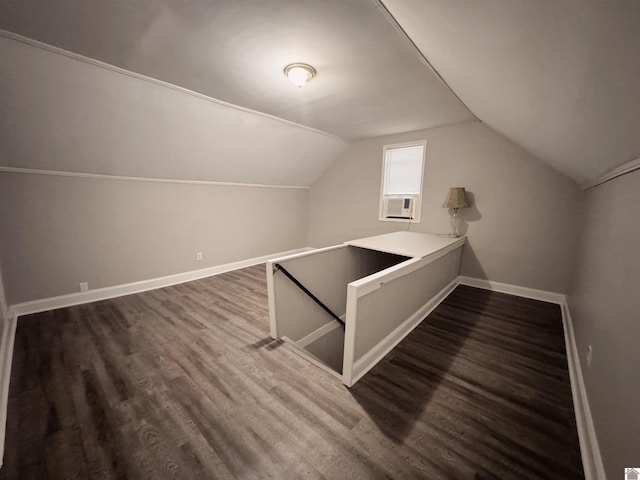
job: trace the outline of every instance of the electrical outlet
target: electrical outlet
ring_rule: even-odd
[[[80,290],[80,292],[84,292],[88,291],[89,287],[88,286],[88,282],[82,282],[79,284]]]
[[[593,349],[591,345],[588,345],[587,351],[586,360],[587,367],[590,367],[592,362],[593,354]]]
[[[199,261],[203,260],[203,254],[202,252],[198,252],[196,255],[196,259]]]

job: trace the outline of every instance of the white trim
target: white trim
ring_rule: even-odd
[[[394,348],[434,310],[458,285],[458,278],[455,278],[417,311],[406,320],[363,356],[355,362],[349,379],[343,378],[343,384],[350,386],[354,384],[380,361]]]
[[[399,326],[374,348],[354,363],[354,347],[355,325],[346,324],[345,345],[342,376],[304,351],[299,344],[313,335],[320,336],[338,327],[337,323],[332,322],[322,327],[297,343],[283,337],[295,353],[334,376],[339,377],[346,386],[351,386],[361,378],[428,316],[459,284],[559,304],[561,308],[571,387],[584,471],[586,480],[606,480],[604,469],[580,364],[570,312],[564,295],[556,293],[463,276],[458,276],[415,313]],[[210,268],[133,283],[18,304],[9,308],[9,318],[4,322],[0,350],[0,456],[4,452],[9,384],[17,320],[17,316],[135,293],[194,280],[261,263],[274,258],[296,257],[296,253],[312,250],[308,248],[236,262]],[[356,318],[357,300],[357,289],[352,282],[348,287],[346,318]]]
[[[584,471],[586,480],[607,480],[604,468],[594,425],[591,413],[574,334],[573,323],[565,295],[557,293],[463,276],[458,276],[459,284],[548,302],[558,304],[561,309],[567,359],[576,422]]]
[[[581,188],[584,190],[587,190],[595,187],[615,178],[620,176],[634,171],[640,169],[640,157],[637,158],[611,170],[589,182],[583,184]]]
[[[296,189],[311,189],[307,186],[297,186],[244,183],[200,180],[187,180],[143,177],[137,177],[114,175],[60,171],[0,166],[0,172],[19,174],[55,176],[77,178],[123,181],[163,183],[215,186],[240,187],[261,188]]]
[[[460,284],[497,292],[518,296],[526,298],[544,301],[552,303],[561,304],[564,302],[564,295],[558,293],[519,286],[498,282],[464,276],[458,276]]]
[[[310,256],[345,247],[345,244],[336,245],[320,248],[308,247],[304,250],[300,250],[300,253],[287,254],[283,254],[284,256],[276,258],[271,259],[269,263],[281,263],[287,261],[296,259],[302,257]]]
[[[395,222],[399,222],[412,224],[417,224],[421,223],[422,204],[426,158],[426,151],[427,141],[424,139],[415,141],[384,145],[383,148],[382,163],[381,182],[379,204],[379,216],[378,221]],[[420,183],[420,192],[418,196],[413,196],[414,208],[414,217],[408,218],[388,218],[384,216],[385,208],[385,199],[384,190],[387,168],[387,150],[415,147],[422,146],[422,163]]]
[[[357,294],[358,298],[368,294],[380,288],[384,283],[388,283],[398,278],[413,272],[441,258],[451,252],[463,246],[467,237],[460,237],[457,241],[421,258],[417,257],[411,258],[403,262],[357,280],[351,282],[357,289]]]
[[[267,286],[268,300],[269,318],[270,334],[273,339],[279,339],[276,317],[274,275],[274,271],[273,262],[270,260],[265,263]]]
[[[220,274],[234,270],[262,263],[272,258],[294,253],[308,251],[309,247],[254,258],[182,273],[125,284],[101,288],[93,290],[31,301],[13,305],[13,312],[18,316],[45,311],[117,297],[146,291],[200,279]]]
[[[561,305],[568,365],[577,427],[585,476],[585,480],[606,480],[606,477],[589,403],[575,339],[572,318],[565,298]]]
[[[14,312],[10,308],[8,315],[5,319],[2,331],[2,337],[0,341],[0,467],[3,462],[6,432],[7,414],[9,391],[11,369],[12,365],[13,351],[17,322],[17,317]]]
[[[340,327],[339,323],[335,321],[330,321],[307,335],[296,342],[296,345],[303,348],[336,329]],[[344,320],[344,314],[341,318]]]
[[[223,106],[229,108],[246,113],[269,119],[329,137],[342,142],[349,144],[349,140],[343,138],[336,135],[272,115],[261,112],[233,104],[160,80],[134,72],[91,58],[42,42],[2,29],[0,29],[0,36],[4,37],[35,47],[101,68],[166,88]]]
[[[347,295],[345,320],[345,331],[342,376],[342,383],[350,388],[355,382],[354,378],[355,341],[357,322],[358,288],[352,283],[347,284]]]
[[[467,241],[465,236],[455,238],[443,237],[435,234],[403,231],[397,231],[386,234],[352,240],[343,243],[357,247],[384,252],[407,257],[408,258],[430,258],[434,260],[438,258],[437,255],[445,251],[447,252],[463,245]]]
[[[349,283],[356,288],[356,294],[357,298],[364,296],[378,289],[384,284],[409,274],[430,263],[431,259],[427,261],[423,258],[410,258],[403,262],[392,266],[380,271]]]

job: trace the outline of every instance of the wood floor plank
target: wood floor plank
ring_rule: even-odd
[[[555,305],[459,286],[444,302],[352,389],[345,388],[339,380],[301,358],[287,344],[269,338],[265,265],[261,265],[158,290],[19,318],[15,342],[7,423],[6,449],[0,479],[115,478],[148,479],[180,478],[369,479],[583,479],[559,308]]]

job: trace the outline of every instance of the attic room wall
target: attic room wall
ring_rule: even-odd
[[[474,207],[464,210],[461,232],[469,237],[463,251],[461,274],[483,279],[556,292],[568,292],[576,238],[577,218],[581,193],[579,187],[571,180],[547,166],[482,123],[475,122],[354,142],[312,188],[310,193],[309,244],[315,247],[338,243],[346,240],[405,229],[408,224],[378,221],[378,215],[383,145],[427,139],[421,224],[410,224],[410,231],[448,233],[450,229],[448,211],[441,207],[450,186],[464,186]]]
[[[572,288],[568,298],[583,375],[607,478],[618,478],[624,468],[638,464],[638,433],[640,429],[638,362],[640,355],[640,298],[637,293],[640,282],[640,226],[635,208],[640,204],[640,171],[636,170],[586,191],[584,218]],[[586,357],[589,344],[593,349],[591,366],[587,366]]]
[[[1,36],[0,47],[4,55],[0,70],[0,167],[142,177],[305,186],[304,176],[323,168],[345,145],[345,141],[266,117],[219,104]],[[79,291],[79,282],[88,282],[90,289],[138,281],[277,253],[306,246],[307,189],[296,188],[148,182],[4,172],[0,172],[0,232],[3,249],[0,253],[7,299],[10,305]],[[308,162],[281,168],[289,160],[282,155],[282,145],[289,145]],[[196,252],[204,252],[204,261],[196,261]]]
[[[234,187],[140,182],[0,173],[0,231],[4,232],[4,250],[1,260],[6,274],[5,283],[8,302],[12,304],[79,291],[79,282],[87,281],[92,289],[143,280],[256,257],[303,247],[306,242],[306,224],[307,190]],[[196,261],[196,252],[203,252],[203,261]]]

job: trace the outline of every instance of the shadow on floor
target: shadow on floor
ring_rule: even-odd
[[[421,324],[375,367],[350,389],[350,393],[387,437],[396,442],[402,443],[410,433],[414,424],[424,411],[464,345],[465,341],[480,319],[489,300],[489,296],[480,291],[459,285]]]

